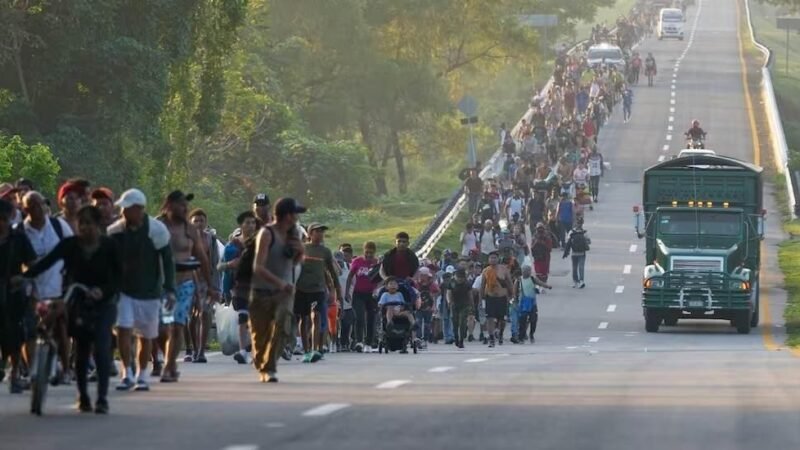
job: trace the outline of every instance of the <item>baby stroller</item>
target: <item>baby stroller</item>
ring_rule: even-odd
[[[399,351],[402,353],[407,353],[407,349],[410,345],[414,354],[418,352],[417,344],[413,339],[412,326],[407,318],[400,316],[394,317],[391,323],[388,323],[386,318],[387,308],[394,306],[383,306],[380,310],[380,324],[378,342],[378,353],[389,353],[395,351]],[[398,283],[399,288],[398,291],[402,293],[405,301],[403,308],[408,311],[414,311],[414,301],[416,298],[416,291],[407,280]],[[385,287],[378,292],[378,299],[385,291]]]

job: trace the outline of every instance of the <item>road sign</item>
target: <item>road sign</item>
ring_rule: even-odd
[[[792,31],[795,30],[800,30],[800,17],[776,17],[777,29],[788,30]]]
[[[790,43],[790,31],[799,30],[800,32],[800,17],[777,17],[776,20],[776,24],[778,29],[786,30],[786,53],[785,58],[786,68],[785,68],[787,75],[789,71],[789,55],[790,51],[789,47]]]
[[[537,14],[530,15],[523,15],[517,16],[522,24],[533,27],[540,28],[554,27],[558,25],[559,21],[557,15]]]
[[[465,95],[458,103],[458,108],[462,113],[468,117],[476,116],[478,105],[477,101],[473,96]]]

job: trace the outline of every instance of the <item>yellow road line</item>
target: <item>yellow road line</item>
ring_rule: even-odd
[[[744,54],[744,43],[742,33],[742,17],[740,0],[736,0],[737,22],[737,35],[739,47],[739,57],[741,68],[743,90],[745,94],[745,106],[747,111],[752,139],[753,147],[753,160],[755,164],[760,166],[761,158],[761,152],[760,139],[758,134],[748,80],[748,72]],[[782,347],[776,343],[775,338],[772,332],[771,314],[769,296],[766,290],[759,283],[760,295],[759,301],[760,315],[760,324],[759,324],[764,346],[771,351],[779,350]],[[760,247],[762,262],[767,253],[766,246],[762,240]],[[796,356],[800,356],[800,350],[792,349],[792,353]]]

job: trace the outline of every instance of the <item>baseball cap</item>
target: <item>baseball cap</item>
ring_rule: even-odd
[[[315,222],[308,225],[307,230],[309,233],[315,230],[319,230],[324,231],[329,229],[329,227],[320,223]]]
[[[92,191],[91,196],[92,199],[100,199],[105,198],[113,202],[114,200],[114,196],[113,191],[106,187],[98,187]]]
[[[304,213],[308,210],[304,206],[300,205],[296,200],[292,198],[287,197],[278,199],[274,207],[274,212],[275,216],[284,216],[288,214],[297,213]]]
[[[123,193],[115,205],[123,209],[129,208],[133,206],[140,206],[145,207],[147,203],[146,197],[144,193],[137,189],[129,189]]]
[[[17,188],[27,187],[29,190],[35,190],[35,188],[34,184],[31,180],[24,178],[20,178],[20,179],[16,181],[15,186]]]
[[[445,272],[451,274],[456,272],[456,270],[454,266],[450,265],[446,267]]]
[[[4,183],[0,184],[0,198],[2,198],[14,193],[18,191],[19,190],[12,185],[13,184],[7,183]]]
[[[82,180],[69,180],[60,186],[57,195],[57,199],[60,204],[62,199],[70,193],[75,193],[81,196],[85,195],[87,189],[87,185],[82,182]]]
[[[253,201],[254,204],[264,205],[268,205],[270,204],[270,200],[267,194],[262,193],[258,193],[260,194],[255,195]]]
[[[184,200],[188,202],[193,201],[195,197],[194,194],[190,193],[187,194],[180,190],[176,190],[169,193],[165,199],[165,203],[172,203]]]

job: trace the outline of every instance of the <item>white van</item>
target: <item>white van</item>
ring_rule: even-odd
[[[680,40],[684,40],[684,16],[682,10],[677,8],[665,8],[660,10],[657,31],[658,39],[661,40],[665,38],[676,38]]]

